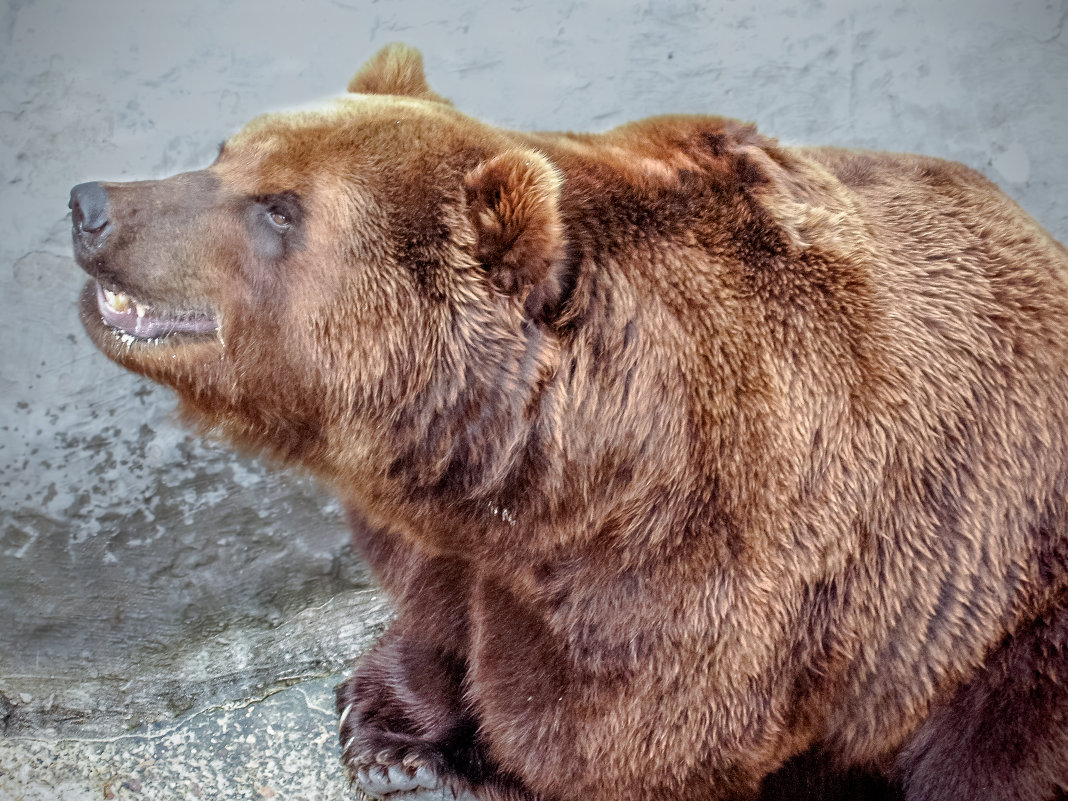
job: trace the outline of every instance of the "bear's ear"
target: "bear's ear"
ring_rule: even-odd
[[[347,89],[351,93],[401,95],[445,103],[449,103],[430,89],[424,73],[422,56],[417,49],[401,43],[393,43],[385,46],[366,63],[359,70],[349,83]]]
[[[465,176],[467,211],[476,235],[474,256],[483,266],[499,290],[522,297],[528,315],[543,317],[559,300],[566,248],[559,203],[562,180],[558,171],[546,157],[534,150],[512,149],[483,162]]]

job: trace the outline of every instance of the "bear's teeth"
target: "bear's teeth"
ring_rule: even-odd
[[[118,293],[104,289],[104,295],[109,305],[116,311],[123,312],[128,309],[130,302],[129,296],[123,293]]]
[[[129,304],[129,298],[121,293],[117,293],[111,292],[111,289],[104,289],[104,298],[108,301],[108,305],[117,312],[125,312]]]
[[[132,304],[138,318],[143,318],[146,314],[150,307],[144,304],[134,301],[126,294],[105,289],[104,292],[105,299],[108,304],[114,311],[122,313],[128,311]]]

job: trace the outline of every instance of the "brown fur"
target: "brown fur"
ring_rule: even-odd
[[[123,344],[100,321],[89,292],[82,303],[87,329],[109,357],[177,390],[188,419],[323,477],[350,506],[358,546],[398,604],[398,621],[339,691],[344,757],[354,775],[375,765],[429,766],[441,780],[491,798],[668,799],[830,797],[1055,799],[1068,789],[1068,253],[997,188],[966,167],[923,157],[781,146],[745,125],[713,117],[659,117],[595,135],[500,132],[459,113],[428,89],[417,52],[396,46],[376,56],[351,82],[361,94],[330,113],[263,116],[228,142],[207,180],[107,186],[112,219],[126,237],[79,261],[108,285],[157,302],[208,304],[222,320],[219,339]],[[261,231],[255,198],[299,198],[293,227],[282,239]],[[140,215],[146,196],[165,198],[162,215]]]

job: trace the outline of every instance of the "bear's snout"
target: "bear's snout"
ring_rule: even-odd
[[[102,326],[132,340],[154,341],[164,337],[216,335],[219,326],[210,283],[195,257],[198,247],[215,254],[220,249],[189,233],[206,229],[202,222],[215,208],[217,180],[203,173],[187,173],[164,180],[120,183],[86,182],[72,188],[69,204],[72,214],[72,237],[76,261],[92,279],[83,292],[82,318],[88,326]]]

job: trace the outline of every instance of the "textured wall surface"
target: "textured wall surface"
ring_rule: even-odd
[[[387,41],[404,40],[422,48],[432,86],[470,114],[511,127],[601,130],[637,117],[669,111],[717,113],[756,121],[762,131],[786,141],[917,151],[966,162],[999,183],[1063,242],[1068,235],[1068,0],[954,0],[871,3],[784,0],[691,2],[351,0],[300,3],[259,0],[166,3],[7,0],[0,12],[0,283],[5,301],[0,331],[0,798],[190,797],[205,787],[206,797],[344,797],[332,734],[329,684],[379,629],[387,612],[348,548],[337,506],[306,479],[283,475],[194,438],[173,423],[169,393],[122,371],[94,351],[81,331],[74,305],[83,278],[70,259],[68,190],[81,180],[159,177],[210,163],[219,142],[255,114],[338,93],[361,61]],[[292,703],[250,733],[232,721],[237,709],[275,714],[255,700],[276,694]],[[303,726],[330,736],[286,737]],[[285,763],[275,773],[249,764]]]

